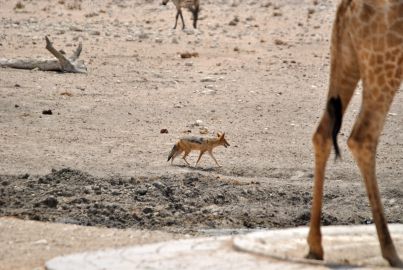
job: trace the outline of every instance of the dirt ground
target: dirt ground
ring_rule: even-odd
[[[202,1],[198,29],[192,29],[190,12],[184,12],[186,30],[173,30],[175,9],[172,3],[162,7],[159,0],[136,1],[120,0],[81,1],[65,0],[0,1],[0,58],[51,57],[45,48],[44,35],[49,36],[55,47],[70,54],[81,40],[83,45],[82,57],[88,68],[88,74],[69,74],[0,68],[0,215],[25,219],[91,226],[87,227],[74,226],[75,241],[59,245],[56,253],[33,247],[35,255],[25,260],[11,261],[38,240],[55,241],[65,233],[60,224],[15,222],[8,231],[0,230],[0,250],[8,250],[0,255],[0,269],[30,269],[41,266],[40,261],[56,255],[82,250],[94,233],[85,238],[78,231],[111,230],[123,240],[125,231],[152,230],[146,242],[191,235],[206,235],[264,228],[300,226],[308,223],[311,197],[313,157],[311,135],[322,113],[326,97],[329,69],[329,37],[337,1],[300,1],[210,0]],[[323,219],[325,224],[358,224],[373,223],[361,178],[345,144],[360,106],[361,92],[359,87],[346,114],[339,141],[343,159],[337,162],[330,160],[328,168]],[[377,171],[387,217],[390,222],[403,223],[403,170],[402,95],[398,93],[390,111],[378,150]],[[198,135],[206,131],[210,137],[224,130],[231,147],[215,149],[214,154],[223,167],[218,168],[207,154],[198,168],[188,167],[178,158],[173,167],[166,161],[169,151],[178,138],[186,134]],[[106,248],[113,237],[95,240],[90,248]],[[28,237],[43,227],[48,228],[41,239],[32,240]],[[181,58],[180,53],[197,52],[197,57]],[[194,165],[198,154],[192,153],[188,160]],[[43,114],[43,110],[52,110],[52,115]],[[169,133],[159,133],[166,128]]]

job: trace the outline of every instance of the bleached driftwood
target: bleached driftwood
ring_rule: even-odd
[[[83,61],[78,59],[82,50],[82,46],[81,41],[72,56],[67,58],[63,53],[55,49],[47,36],[45,36],[46,44],[46,48],[51,54],[58,59],[0,59],[0,67],[6,67],[20,69],[38,69],[44,71],[56,71],[74,73],[86,73],[87,69]]]

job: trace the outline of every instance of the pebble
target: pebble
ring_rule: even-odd
[[[82,32],[83,30],[83,29],[76,26],[71,26],[68,28],[72,31]]]
[[[101,34],[100,31],[96,30],[93,30],[88,33],[91,35],[95,35],[99,36]]]
[[[202,82],[216,82],[216,79],[211,77],[206,77],[200,80]]]
[[[40,239],[42,240],[38,240],[33,243],[33,244],[38,245],[44,245],[48,244],[48,241],[45,239]]]
[[[58,201],[55,197],[51,196],[49,196],[49,197],[42,201],[42,203],[51,208],[56,208],[58,203]]]

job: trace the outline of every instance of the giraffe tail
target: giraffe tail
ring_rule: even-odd
[[[327,106],[327,111],[330,117],[332,125],[332,139],[335,152],[335,157],[336,159],[340,158],[340,152],[337,140],[337,136],[340,131],[342,124],[342,104],[341,100],[339,96],[335,97],[333,97],[329,99]]]

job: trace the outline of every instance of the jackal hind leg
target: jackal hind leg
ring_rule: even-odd
[[[173,164],[173,160],[183,152],[183,150],[179,149],[181,150],[179,150],[176,152],[174,154],[171,159],[171,164]]]
[[[189,167],[190,165],[189,163],[186,159],[186,158],[190,152],[189,150],[185,150],[185,152],[182,158],[186,163]]]

